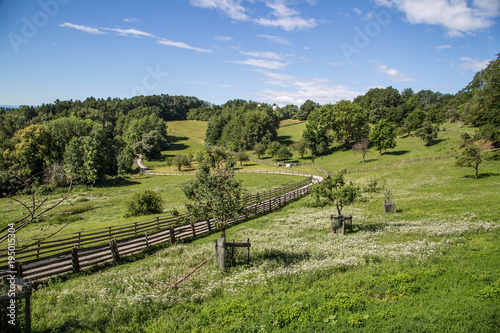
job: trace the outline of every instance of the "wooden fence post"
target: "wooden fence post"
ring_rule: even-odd
[[[210,219],[207,219],[207,226],[210,233],[212,230],[211,226]]]
[[[146,248],[149,247],[148,239],[147,232],[144,232],[145,242],[146,244]]]
[[[194,222],[190,222],[191,227],[193,236],[193,238],[196,238],[196,233],[195,226]]]
[[[116,241],[116,237],[115,239],[114,237],[109,240],[110,249],[112,253],[113,258],[115,262],[119,261],[119,254],[117,245]]]
[[[39,243],[41,243],[40,239],[37,239],[37,259],[39,258],[40,252],[40,248],[41,244]]]
[[[175,241],[175,231],[173,226],[171,226],[169,227],[170,239],[171,245],[173,245]]]
[[[78,247],[76,246],[74,246],[71,251],[72,261],[72,267],[74,272],[77,273],[80,271],[80,268],[78,254]]]
[[[23,266],[21,262],[20,264],[20,262],[16,260],[15,263],[15,269],[17,273],[17,276],[20,278],[24,277],[23,276]]]

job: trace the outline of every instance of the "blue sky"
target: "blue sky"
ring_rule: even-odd
[[[282,105],[291,104],[301,105],[307,99],[323,104],[356,97],[375,87],[412,88],[416,91],[427,89],[444,93],[455,93],[469,83],[476,72],[484,68],[500,51],[500,0],[373,0],[359,1],[303,0],[44,0],[38,1],[0,0],[0,105],[36,105],[57,100],[117,97],[121,98],[142,95],[162,94],[194,96],[216,104],[238,98]]]

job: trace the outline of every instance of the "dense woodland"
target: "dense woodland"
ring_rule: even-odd
[[[59,101],[39,106],[22,106],[17,109],[0,109],[0,187],[2,193],[14,193],[21,179],[32,177],[38,182],[57,187],[67,183],[67,174],[77,183],[90,185],[115,175],[132,172],[133,157],[138,153],[149,159],[161,158],[161,152],[169,148],[166,121],[186,119],[208,121],[206,140],[208,144],[224,147],[232,151],[256,150],[269,149],[277,154],[280,149],[275,144],[280,120],[289,119],[308,120],[301,147],[294,148],[301,153],[306,146],[314,157],[328,153],[334,144],[346,148],[356,147],[363,143],[370,144],[380,151],[394,147],[396,134],[412,133],[422,138],[427,146],[434,143],[439,125],[446,121],[475,125],[482,129],[476,135],[498,146],[500,142],[500,53],[485,69],[477,73],[469,84],[454,95],[426,90],[416,92],[409,88],[400,92],[392,87],[372,89],[352,101],[341,101],[335,104],[320,105],[308,99],[302,106],[288,105],[284,107],[243,100],[231,100],[220,106],[193,97],[164,95],[140,96],[127,99],[97,99],[90,97],[83,101]]]

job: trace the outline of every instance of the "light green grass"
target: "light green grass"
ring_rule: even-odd
[[[62,227],[65,223],[70,222],[61,233],[69,233],[95,229],[104,227],[115,226],[147,219],[153,216],[145,216],[125,218],[126,202],[131,199],[135,192],[151,189],[159,193],[165,203],[164,210],[165,214],[175,209],[180,211],[184,210],[185,196],[180,188],[181,184],[195,176],[156,176],[144,174],[138,177],[127,179],[119,179],[108,182],[106,186],[89,188],[85,187],[75,187],[67,201],[50,213],[57,213],[73,211],[73,215],[54,216],[43,222],[37,222],[29,225],[17,234],[17,238],[21,240],[28,239],[36,235],[43,229],[47,230],[44,235],[50,234],[49,230],[55,231]],[[236,179],[241,181],[246,191],[253,193],[286,185],[301,181],[305,177],[298,176],[259,174],[237,174]],[[20,217],[25,213],[21,205],[8,198],[0,198],[0,220],[4,226]],[[41,197],[48,198],[47,205],[56,201],[61,197],[58,193]],[[24,201],[30,199],[25,196],[18,196],[17,198]]]
[[[192,139],[202,144],[204,143],[206,135],[206,131],[208,122],[200,121],[188,120],[183,121],[171,121],[167,122],[168,132],[174,135],[179,135],[187,137]]]

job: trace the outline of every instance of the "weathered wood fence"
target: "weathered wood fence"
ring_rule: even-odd
[[[163,243],[169,243],[173,244],[179,241],[187,240],[210,234],[217,229],[213,219],[205,221],[192,221],[188,212],[175,216],[159,217],[118,226],[113,226],[97,229],[54,236],[49,238],[27,241],[17,241],[16,246],[16,260],[18,276],[34,280],[39,280],[70,272],[78,272],[95,265],[118,260],[129,255],[136,254],[151,246]],[[283,187],[250,195],[244,198],[245,206],[244,213],[238,218],[228,223],[234,224],[251,217],[272,211],[288,202],[297,198],[309,192],[312,181],[312,175],[299,182]],[[0,277],[4,278],[9,274],[7,246],[3,245],[0,249]]]

